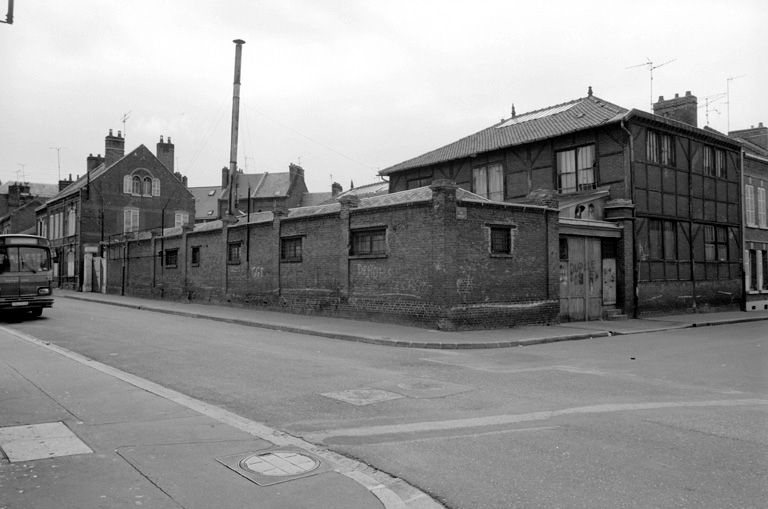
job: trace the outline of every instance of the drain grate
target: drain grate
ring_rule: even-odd
[[[238,454],[216,459],[217,461],[246,478],[261,486],[266,486],[318,474],[328,470],[324,463],[318,458],[306,452],[281,448]]]

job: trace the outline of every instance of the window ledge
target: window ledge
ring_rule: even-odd
[[[281,258],[280,263],[302,263],[303,260],[300,258],[293,258],[291,259],[282,259]]]
[[[510,253],[504,254],[506,253],[490,253],[490,257],[493,258],[512,258],[515,256],[514,255]]]
[[[349,255],[349,259],[379,259],[388,258],[388,254],[371,254],[367,255]]]

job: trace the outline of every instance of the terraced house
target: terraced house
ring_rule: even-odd
[[[654,103],[654,113],[622,107],[594,96],[590,87],[587,96],[523,114],[516,114],[480,131],[379,172],[390,180],[390,193],[424,186],[437,179],[447,179],[476,194],[496,202],[524,202],[549,196],[559,209],[560,318],[567,320],[599,319],[610,315],[650,313],[678,309],[738,306],[742,302],[740,180],[741,155],[739,142],[711,129],[697,127],[697,98],[690,93]]]
[[[729,132],[730,136],[739,141],[743,147],[744,185],[743,189],[744,217],[744,271],[745,309],[748,311],[768,309],[768,137],[768,128],[761,123],[748,129]]]
[[[111,129],[105,139],[105,155],[88,156],[86,172],[36,210],[37,233],[50,239],[54,254],[54,276],[59,286],[86,291],[101,291],[105,282],[103,257],[99,243],[115,237],[136,236],[146,232],[189,223],[194,216],[194,200],[186,185],[186,179],[174,171],[174,146],[169,137],[166,142],[161,136],[156,155],[142,144],[126,155],[124,151],[125,141],[119,130],[115,137]]]

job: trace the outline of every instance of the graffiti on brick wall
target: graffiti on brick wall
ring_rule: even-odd
[[[394,276],[391,268],[387,268],[371,264],[366,265],[364,264],[357,265],[357,276],[370,281],[378,281],[389,280]]]
[[[265,274],[265,270],[263,266],[254,266],[252,267],[251,268],[251,277],[254,279],[258,279],[263,278]]]

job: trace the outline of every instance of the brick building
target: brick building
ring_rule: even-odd
[[[0,186],[0,233],[35,233],[36,220],[35,215],[35,209],[57,193],[59,188],[54,184],[47,184],[23,182],[10,182]]]
[[[232,214],[236,216],[242,213],[281,210],[302,206],[302,199],[307,192],[304,176],[304,170],[300,165],[289,164],[289,172],[269,172],[250,174],[243,173],[238,171],[233,181],[233,192],[235,196],[236,211]],[[229,201],[228,168],[223,168],[221,172],[221,185],[189,188],[195,199],[197,214],[195,218],[196,223],[220,220],[225,218]]]
[[[140,232],[188,223],[194,215],[194,201],[186,186],[186,178],[174,172],[174,146],[170,138],[165,142],[161,136],[156,156],[142,144],[128,154],[124,153],[124,139],[119,130],[115,137],[111,129],[105,139],[105,155],[88,155],[86,173],[66,187],[36,210],[38,234],[49,238],[54,252],[54,276],[59,286],[87,291],[99,288],[104,281],[99,243],[117,236],[133,236]]]
[[[503,326],[557,321],[558,309],[557,210],[544,205],[493,202],[444,181],[435,181],[431,186],[362,198],[350,195],[330,204],[254,213],[250,221],[231,224],[216,221],[126,241],[104,243],[108,251],[108,292],[200,301],[237,302],[303,313],[316,313],[402,321],[447,329]]]
[[[741,142],[743,149],[743,173],[744,235],[744,273],[745,307],[747,311],[768,309],[768,136],[768,128],[761,123],[757,127],[729,132],[730,136]]]
[[[655,103],[653,114],[612,104],[593,95],[591,89],[586,97],[508,118],[479,132],[379,172],[390,179],[390,193],[427,185],[435,179],[454,180],[460,187],[497,202],[518,202],[549,193],[559,202],[560,313],[563,319],[597,319],[613,313],[637,314],[682,309],[737,306],[742,300],[741,280],[740,147],[736,141],[712,130],[697,128],[697,99],[691,93]]]

